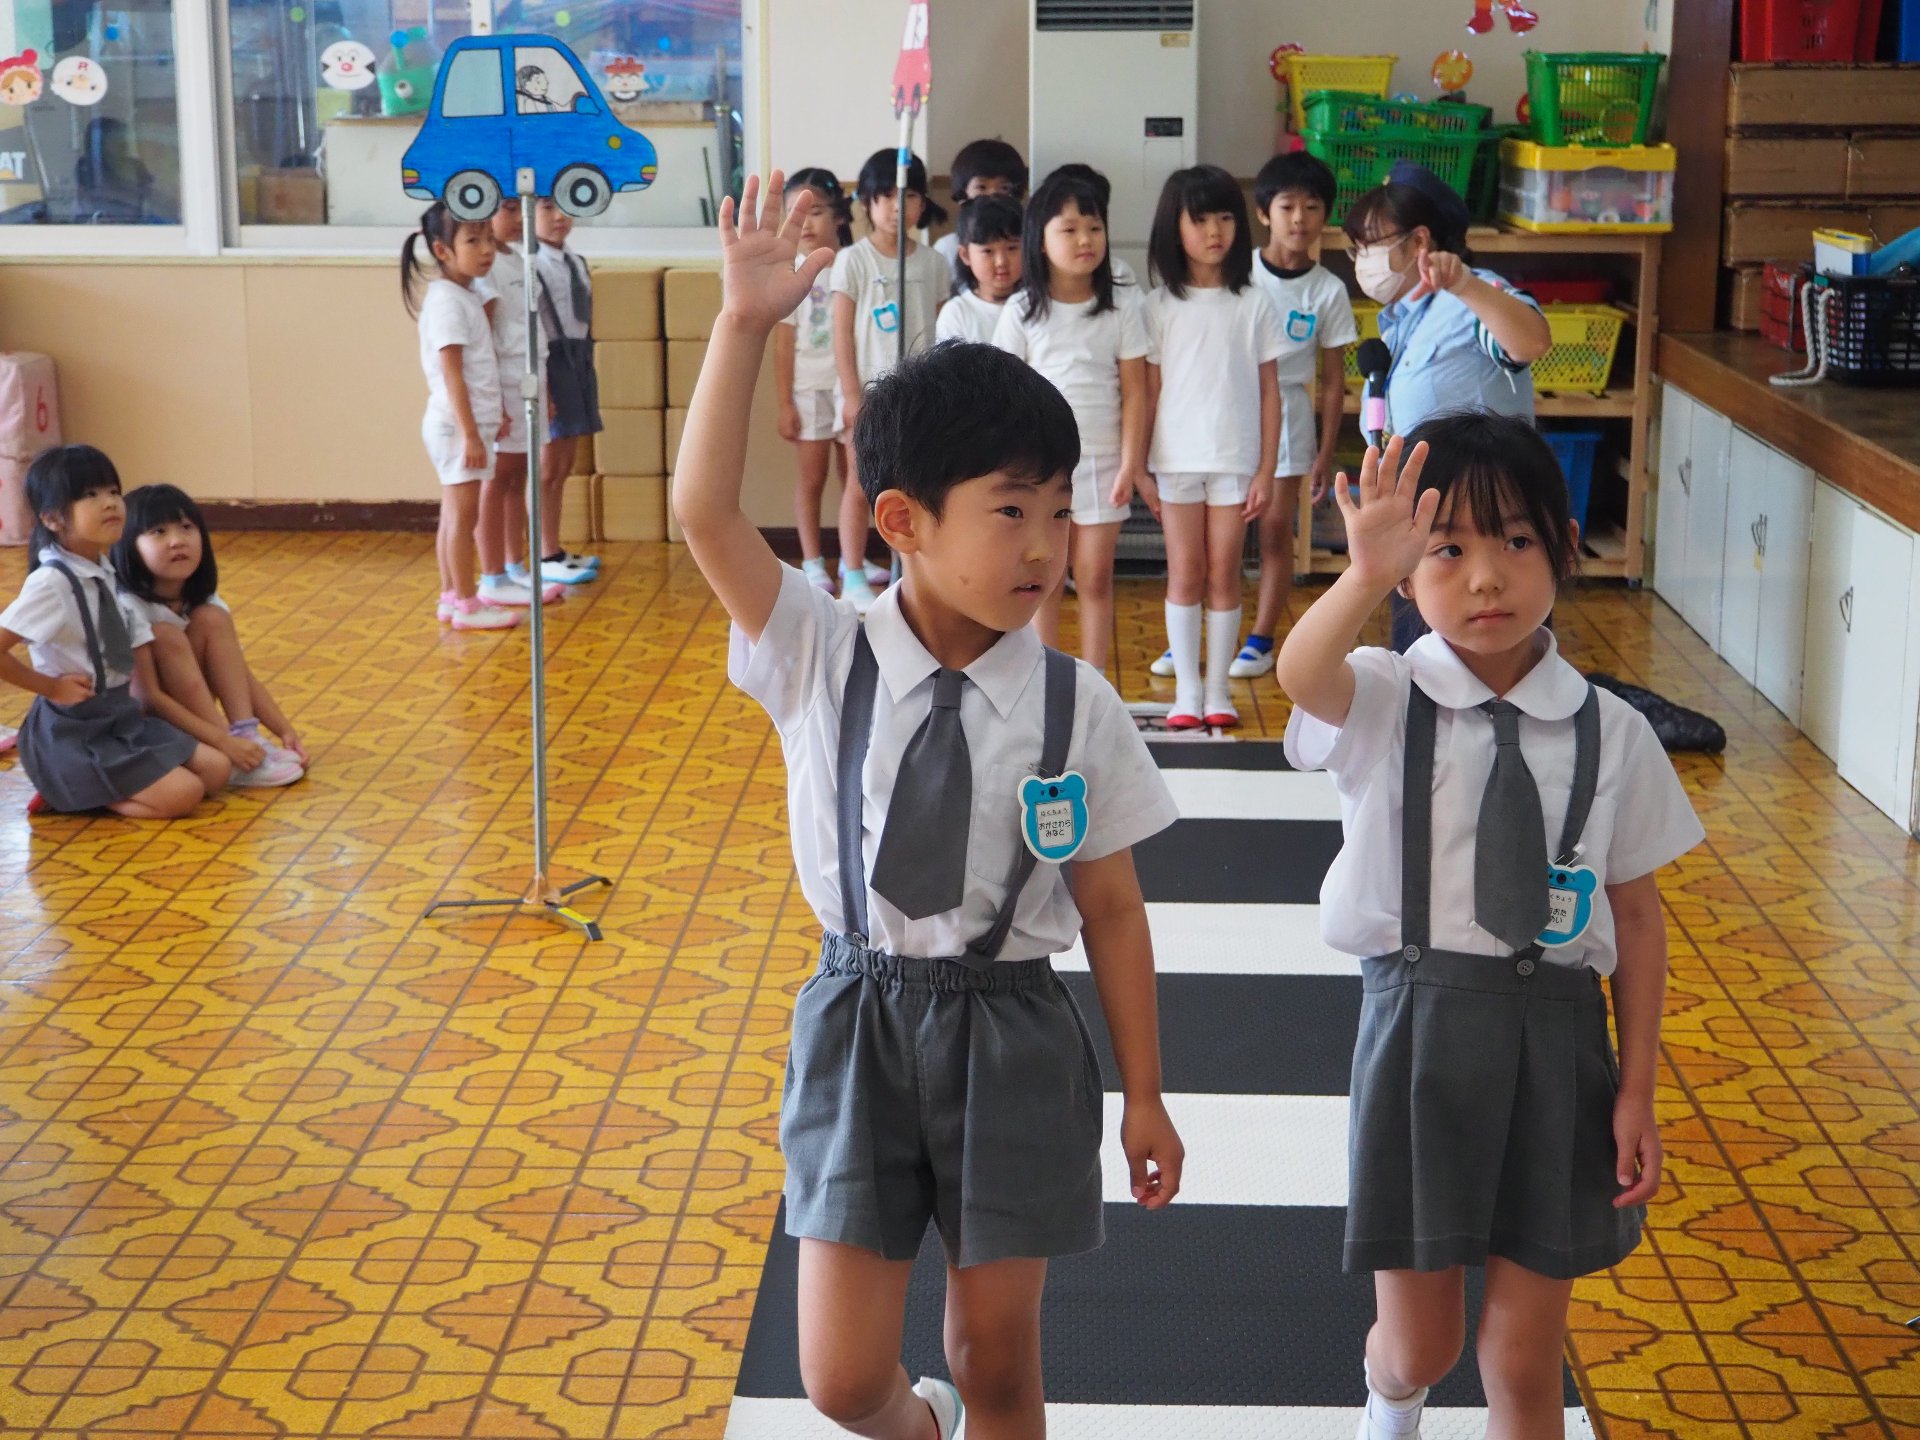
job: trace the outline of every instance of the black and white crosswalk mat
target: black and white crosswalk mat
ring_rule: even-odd
[[[1343,1275],[1340,1262],[1347,1180],[1347,1088],[1361,996],[1357,962],[1320,941],[1316,897],[1342,836],[1331,780],[1288,770],[1277,743],[1154,745],[1184,818],[1135,851],[1159,965],[1165,1100],[1188,1150],[1182,1192],[1168,1210],[1148,1214],[1133,1204],[1120,1148],[1117,1074],[1083,951],[1055,959],[1094,1031],[1107,1083],[1106,1246],[1052,1265],[1042,1315],[1050,1435],[1065,1440],[1142,1436],[1179,1440],[1352,1440],[1364,1394],[1360,1357],[1374,1310],[1371,1278]],[[726,1433],[728,1440],[823,1440],[843,1434],[805,1401],[796,1359],[796,1242],[784,1235],[784,1215],[776,1223]],[[947,1375],[940,1341],[945,1260],[931,1229],[910,1289],[903,1358],[910,1375]],[[1479,1440],[1486,1428],[1485,1402],[1470,1351],[1433,1394],[1422,1425],[1424,1440]],[[1566,1387],[1567,1440],[1589,1440],[1593,1434],[1569,1375]],[[1469,1306],[1478,1309],[1478,1272],[1469,1272]]]

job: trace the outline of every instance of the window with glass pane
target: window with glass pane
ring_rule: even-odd
[[[473,121],[496,116],[517,131],[568,123],[562,117],[608,117],[645,135],[658,153],[655,180],[645,189],[614,194],[606,211],[583,224],[625,227],[700,227],[712,224],[720,197],[737,191],[742,169],[742,0],[227,0],[235,156],[241,222],[248,225],[414,225],[423,205],[402,188],[402,160],[436,102],[442,119]],[[498,51],[454,48],[463,36],[489,33],[517,38],[504,71]]]
[[[172,225],[180,224],[180,150],[175,74],[172,0],[122,0],[117,4],[86,3],[82,0],[0,0],[0,222],[15,224]]]

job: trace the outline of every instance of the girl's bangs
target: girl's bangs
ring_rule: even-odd
[[[1244,201],[1237,183],[1223,173],[1207,173],[1209,167],[1196,167],[1197,172],[1185,182],[1182,194],[1182,206],[1188,217],[1197,220],[1208,214],[1226,213],[1238,216],[1244,208]]]

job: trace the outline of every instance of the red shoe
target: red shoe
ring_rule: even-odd
[[[30,818],[46,811],[49,807],[43,796],[36,791],[30,797],[26,806],[26,814]]]
[[[1238,714],[1230,711],[1209,712],[1205,717],[1205,724],[1210,727],[1221,729],[1228,729],[1237,727],[1239,720]]]
[[[1206,722],[1198,715],[1185,712],[1173,712],[1168,715],[1165,722],[1168,730],[1183,731],[1201,729]]]

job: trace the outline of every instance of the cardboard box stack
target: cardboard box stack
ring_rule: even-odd
[[[603,426],[593,447],[599,538],[611,541],[658,541],[666,538],[664,346],[662,340],[662,272],[655,270],[603,270],[595,273],[595,358]]]
[[[722,301],[721,278],[717,270],[678,269],[667,272],[664,285],[665,309],[667,408],[662,442],[667,472],[672,473],[688,405]],[[666,524],[668,538],[679,544],[684,538],[669,506]]]
[[[1758,330],[1762,318],[1764,263],[1812,260],[1814,228],[1838,228],[1890,239],[1920,225],[1920,67],[1884,65],[1735,64],[1731,70],[1724,190],[1728,197],[1722,239],[1727,320],[1735,329]]]

